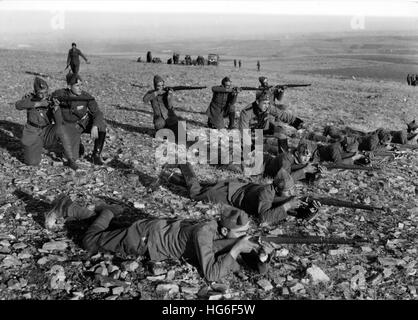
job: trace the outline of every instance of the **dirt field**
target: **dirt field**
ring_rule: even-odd
[[[156,192],[148,192],[148,188],[160,171],[154,156],[158,142],[153,138],[152,109],[141,100],[148,87],[142,89],[129,86],[132,82],[151,87],[153,75],[158,74],[166,80],[166,85],[205,85],[209,89],[175,93],[175,109],[194,128],[206,125],[205,111],[211,99],[210,87],[219,84],[224,75],[229,75],[234,85],[256,86],[260,75],[268,76],[270,83],[312,83],[311,87],[286,91],[284,101],[292,111],[306,121],[309,129],[320,129],[329,124],[372,130],[381,127],[399,130],[405,128],[405,122],[418,117],[416,105],[418,89],[399,82],[397,76],[388,78],[375,72],[372,77],[380,80],[368,79],[367,69],[362,73],[345,73],[346,78],[340,78],[341,68],[368,66],[387,69],[394,62],[346,57],[343,67],[340,58],[306,57],[283,58],[262,62],[262,73],[255,70],[256,57],[247,57],[243,69],[234,69],[232,63],[223,61],[219,67],[198,67],[174,65],[137,63],[133,60],[89,55],[90,65],[82,63],[80,73],[86,82],[84,89],[95,96],[107,119],[109,134],[105,146],[104,156],[112,161],[107,166],[94,168],[84,159],[81,163],[85,170],[75,173],[54,159],[54,154],[46,153],[39,168],[23,166],[20,141],[22,126],[26,121],[26,114],[15,109],[14,102],[32,89],[33,77],[23,72],[28,71],[47,73],[54,78],[48,80],[51,90],[64,87],[64,71],[66,55],[26,51],[0,50],[0,109],[0,299],[206,299],[217,290],[225,295],[212,298],[267,299],[417,299],[417,250],[418,204],[416,196],[418,191],[417,154],[411,151],[395,161],[383,163],[383,170],[371,173],[330,170],[313,186],[303,186],[302,191],[383,206],[388,210],[378,212],[328,207],[322,208],[319,217],[310,224],[290,218],[273,230],[267,229],[271,234],[299,234],[349,236],[359,235],[371,241],[361,247],[346,246],[286,245],[278,250],[266,275],[258,275],[244,269],[242,276],[230,275],[223,285],[209,287],[192,266],[170,262],[159,264],[159,272],[144,261],[122,261],[110,255],[98,255],[91,261],[85,259],[85,253],[80,246],[80,238],[88,223],[71,224],[62,232],[52,233],[45,230],[42,224],[43,214],[50,206],[50,202],[63,191],[82,204],[93,205],[104,196],[127,205],[125,215],[116,221],[116,227],[146,216],[193,218],[212,217],[211,205],[189,201],[184,191],[162,185]],[[203,165],[195,169],[201,180],[214,180],[238,175]],[[307,269],[316,265],[329,277],[328,281],[316,285],[310,277]],[[334,77],[308,74],[296,74],[293,70],[321,70],[325,64]],[[241,92],[237,105],[240,110],[254,99],[253,92]],[[42,246],[51,241],[60,241],[61,247],[49,250]],[[89,153],[93,145],[86,135],[83,140]],[[53,278],[60,265],[65,278]],[[265,280],[273,286],[268,288],[259,280]],[[160,284],[171,284],[171,291]]]

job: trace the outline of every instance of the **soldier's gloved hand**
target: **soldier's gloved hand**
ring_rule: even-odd
[[[234,93],[236,94],[242,91],[241,87],[234,87],[233,90]]]
[[[166,91],[168,95],[172,95],[174,91],[172,88],[167,88]]]
[[[289,210],[298,208],[304,204],[301,200],[297,198],[294,198],[283,204],[283,208],[287,211]]]
[[[230,253],[235,260],[239,254],[242,253],[248,253],[259,248],[259,244],[250,241],[250,236],[245,236],[238,240],[232,248],[230,252]]]
[[[96,140],[98,137],[98,128],[97,126],[93,126],[91,130],[91,138],[92,140]]]

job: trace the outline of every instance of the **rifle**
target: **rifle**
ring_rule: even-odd
[[[42,77],[47,78],[53,78],[50,75],[42,73],[35,72],[29,71],[25,71],[26,74],[29,74]]]
[[[357,236],[351,239],[340,237],[309,236],[297,235],[284,235],[282,236],[255,236],[250,238],[250,241],[257,243],[267,242],[277,244],[308,244],[331,245],[354,245],[368,242],[367,240]],[[213,241],[213,248],[216,254],[222,254],[227,252],[231,250],[231,249],[240,238],[234,238],[232,239],[229,238],[225,239],[221,239]]]
[[[61,102],[80,101],[92,101],[96,99],[92,97],[86,97],[68,96],[57,96],[49,95],[47,98],[48,101],[53,102],[53,99],[56,99]]]
[[[392,143],[390,144],[396,148],[396,149],[401,150],[416,150],[418,149],[418,145],[410,144],[402,144]],[[398,150],[393,150],[396,151]]]
[[[383,207],[376,207],[353,202],[344,200],[336,199],[329,197],[306,196],[306,197],[300,199],[305,202],[313,201],[317,201],[321,203],[323,205],[341,207],[357,209],[361,209],[371,211],[379,210],[383,211],[386,209]]]
[[[131,82],[131,86],[141,88],[147,87],[146,86],[141,84],[140,86],[140,84],[132,83]]]
[[[170,90],[174,91],[191,90],[198,90],[208,88],[205,86],[174,86],[170,87],[166,87],[163,89],[167,91]]]
[[[311,86],[311,84],[282,84],[284,85],[279,85],[263,87],[245,87],[247,86],[239,87],[239,88],[244,91],[262,91],[274,88],[278,88],[282,89],[287,88],[304,87]]]
[[[329,170],[334,169],[355,170],[372,171],[376,170],[380,170],[380,168],[371,166],[365,166],[340,163],[325,163],[321,164],[313,164],[318,167],[320,166],[325,168]],[[296,171],[302,169],[308,165],[309,164],[296,164],[291,166],[291,171]]]

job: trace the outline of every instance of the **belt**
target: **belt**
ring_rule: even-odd
[[[26,123],[32,126],[37,128],[42,129],[48,126],[50,124],[47,124],[43,126],[36,124],[30,121],[29,121]]]

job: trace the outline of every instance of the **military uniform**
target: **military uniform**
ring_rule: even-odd
[[[72,71],[74,74],[78,74],[80,65],[80,60],[79,56],[83,57],[83,59],[87,62],[88,60],[78,48],[71,48],[68,53],[67,60],[67,67],[69,64]]]
[[[265,112],[261,112],[256,101],[242,110],[240,114],[239,125],[239,130],[248,129],[262,129],[264,135],[274,135],[278,140],[281,152],[288,152],[287,136],[285,128],[281,124],[282,122],[290,125],[297,129],[299,129],[303,122],[301,119],[284,110],[280,110],[277,106],[270,106]]]
[[[143,100],[144,103],[151,103],[153,111],[153,121],[155,130],[159,130],[165,128],[172,129],[177,136],[178,118],[174,111],[173,102],[172,104],[173,95],[167,91],[160,95],[156,95],[157,90],[150,90],[144,95]],[[160,77],[154,79],[154,85],[156,85],[156,81],[163,81]]]
[[[20,100],[15,103],[16,110],[27,110],[27,122],[24,127],[21,140],[24,151],[24,162],[28,165],[37,165],[40,163],[44,146],[52,146],[62,134],[61,128],[56,125],[54,121],[61,119],[60,109],[51,108],[53,102],[47,102],[49,106],[39,107],[35,107],[35,104],[41,100],[33,93],[31,93],[26,95]],[[34,84],[35,90],[49,88],[45,81],[39,78],[35,78],[35,82]]]
[[[237,98],[238,93],[233,91],[232,89],[228,89],[223,86],[213,86],[212,89],[213,94],[211,102],[207,110],[206,109],[206,114],[208,117],[208,124],[209,128],[220,129],[225,129],[224,118],[229,117],[229,129],[233,128],[235,120],[235,105]]]
[[[230,205],[240,209],[251,215],[261,219],[263,221],[274,223],[286,218],[287,214],[282,206],[275,206],[273,203],[276,196],[276,192],[273,184],[263,185],[253,183],[243,182],[236,180],[221,181],[213,184],[201,185],[193,170],[192,166],[189,163],[184,165],[179,165],[191,198],[192,200],[216,203],[222,203]]]
[[[91,132],[93,126],[98,127],[98,138],[94,140],[93,157],[100,156],[103,148],[106,134],[106,125],[102,111],[100,110],[96,101],[89,93],[82,91],[80,95],[73,95],[70,89],[59,89],[52,93],[52,96],[57,98],[60,102],[60,106],[63,120],[63,128],[64,134],[68,137],[69,141],[63,144],[68,154],[72,155],[73,159],[77,159],[79,156],[81,134]]]
[[[209,281],[217,281],[231,272],[239,270],[239,265],[226,247],[222,240],[227,239],[218,232],[220,226],[230,229],[241,227],[248,224],[248,216],[243,212],[234,208],[225,208],[221,213],[220,222],[214,220],[197,222],[189,220],[148,218],[138,220],[128,227],[114,230],[107,230],[115,212],[121,213],[121,208],[116,209],[106,205],[95,209],[101,213],[88,229],[83,238],[83,247],[92,255],[99,251],[104,252],[111,252],[123,258],[130,256],[142,256],[148,258],[152,261],[162,261],[168,259],[184,260],[199,267],[202,274]],[[86,219],[92,217],[95,213],[72,202],[68,196],[62,195],[56,199],[54,208],[46,215],[45,219],[47,228],[51,228],[55,225],[49,223],[58,219],[66,221]]]

